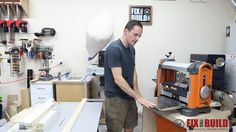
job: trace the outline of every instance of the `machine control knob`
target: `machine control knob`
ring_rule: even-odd
[[[210,88],[206,85],[204,85],[201,89],[200,93],[200,97],[203,99],[207,99],[209,97],[210,93]]]
[[[215,63],[217,67],[223,67],[225,64],[225,59],[222,57],[218,57],[220,58],[217,58]]]

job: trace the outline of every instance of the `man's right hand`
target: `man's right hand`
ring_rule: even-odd
[[[154,108],[156,105],[150,101],[145,98],[141,96],[142,97],[138,97],[137,100],[141,105],[143,105],[148,108]]]

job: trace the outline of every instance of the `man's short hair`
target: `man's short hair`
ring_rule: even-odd
[[[133,26],[137,26],[136,25],[142,28],[143,28],[143,25],[141,24],[142,23],[136,20],[131,20],[126,24],[125,29],[128,29],[130,31],[135,27]]]

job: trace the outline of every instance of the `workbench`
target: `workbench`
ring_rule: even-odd
[[[102,102],[86,102],[82,110],[76,120],[71,130],[73,130],[70,132],[97,132],[102,108]],[[55,121],[47,130],[47,131],[52,132],[60,132],[66,124],[75,110],[78,105],[81,104],[78,102],[57,102],[54,107],[53,109],[57,110],[57,116]],[[0,126],[0,131],[7,131],[13,125],[9,123],[8,123],[1,127]]]
[[[213,132],[211,131],[218,132],[228,132],[229,130],[229,126],[225,128],[219,130],[217,129],[213,130],[210,128],[201,128],[199,127],[195,129],[191,130],[187,127],[187,120],[190,119],[215,119],[227,119],[227,118],[230,114],[230,112],[228,111],[221,111],[214,108],[211,108],[211,112],[206,114],[207,113],[203,113],[196,116],[190,117],[185,116],[180,114],[178,110],[161,111],[153,108],[149,108],[143,107],[143,132],[164,132],[168,131],[175,132],[181,132],[192,131],[190,132],[198,131],[196,132],[202,131],[206,132],[208,131]],[[156,97],[149,99],[151,101],[156,99]],[[179,121],[183,121],[184,122],[179,122]]]

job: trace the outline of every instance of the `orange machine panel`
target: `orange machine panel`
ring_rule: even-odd
[[[208,98],[204,99],[201,98],[199,94],[201,90],[201,88],[205,85],[209,87],[211,90],[212,86],[212,74],[211,65],[206,64],[202,64],[199,69],[199,73],[196,75],[190,75],[191,84],[190,82],[191,91],[190,95],[188,99],[188,107],[191,108],[198,108],[202,107],[209,106],[211,101],[211,93],[210,96]],[[207,75],[207,79],[206,77]]]
[[[157,114],[156,115],[156,120],[157,132],[184,132],[188,131],[184,128],[180,126],[179,126],[173,122]]]

